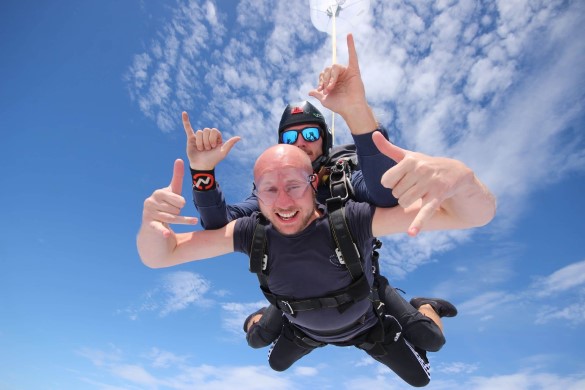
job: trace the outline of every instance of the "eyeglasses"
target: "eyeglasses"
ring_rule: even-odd
[[[311,183],[315,181],[316,177],[315,173],[307,176],[306,181],[296,180],[287,182],[283,189],[287,196],[293,199],[298,199],[303,196],[309,187],[312,187]],[[253,194],[257,196],[262,202],[268,206],[272,206],[276,201],[281,190],[273,185],[258,188],[255,183],[254,185]]]
[[[299,133],[302,134],[303,139],[308,142],[313,142],[319,140],[320,136],[320,131],[318,127],[311,126],[300,129],[287,130],[281,133],[281,142],[287,144],[293,144],[297,141]]]

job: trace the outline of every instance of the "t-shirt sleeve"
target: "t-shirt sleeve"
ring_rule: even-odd
[[[245,217],[237,219],[234,229],[233,239],[234,251],[244,253],[248,255],[250,254],[252,240],[257,219],[256,215],[249,217]]]
[[[370,204],[350,201],[346,205],[346,216],[352,236],[356,242],[365,242],[373,237],[372,228],[372,221],[374,213],[376,207]]]

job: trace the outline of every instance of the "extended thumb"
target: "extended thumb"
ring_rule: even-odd
[[[224,143],[223,148],[225,152],[226,156],[229,153],[234,145],[241,140],[241,137],[237,136],[231,138]]]
[[[398,163],[405,157],[406,151],[403,149],[393,144],[389,141],[377,130],[372,136],[373,141],[376,146],[379,150],[382,153],[393,160]]]

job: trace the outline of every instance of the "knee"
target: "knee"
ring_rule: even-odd
[[[429,338],[429,339],[426,344],[426,350],[430,352],[437,352],[442,348],[446,341],[444,335],[441,333]]]
[[[272,369],[276,371],[281,372],[287,370],[293,364],[276,359],[273,359],[271,356],[269,359],[269,364]]]
[[[250,331],[246,334],[246,338],[248,345],[252,348],[256,349],[265,347],[271,344],[272,341],[274,341],[274,337],[272,340],[264,338],[256,325],[255,327],[250,329]]]
[[[423,387],[429,384],[430,382],[430,378],[428,377],[420,377],[413,380],[407,382],[412,386],[415,387]]]
[[[417,347],[430,352],[437,352],[442,348],[446,341],[442,332],[438,326],[428,319],[424,321],[420,321],[413,324],[403,331],[403,336]]]

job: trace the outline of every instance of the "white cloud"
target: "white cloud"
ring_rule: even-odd
[[[543,297],[559,293],[576,288],[585,284],[585,260],[583,260],[566,266],[554,272],[550,275],[546,277],[538,279],[535,283],[535,289],[539,296]]]
[[[146,355],[151,362],[151,366],[155,368],[168,368],[174,365],[179,365],[183,364],[187,361],[188,357],[184,356],[178,356],[172,352],[161,350],[157,348],[152,348],[150,352]]]
[[[246,318],[252,313],[263,307],[269,306],[267,301],[259,301],[252,303],[237,303],[231,302],[222,304],[222,308],[224,312],[222,315],[222,327],[237,336],[243,339],[244,335],[243,330],[243,325]]]
[[[319,374],[319,370],[317,368],[313,367],[301,366],[299,366],[294,368],[295,375],[309,377],[316,376]]]
[[[546,306],[540,309],[536,315],[536,324],[545,324],[552,321],[556,323],[559,319],[564,324],[577,325],[581,325],[585,323],[585,299],[581,299],[580,301],[563,307],[558,307]]]
[[[114,358],[108,359],[111,353],[97,350],[80,354],[94,363],[96,372],[86,372],[80,379],[84,382],[93,384],[96,388],[105,389],[115,389],[120,388],[131,389],[135,388],[146,389],[173,389],[178,390],[205,389],[218,390],[238,388],[242,390],[289,389],[297,388],[294,384],[293,377],[274,372],[266,366],[229,366],[191,365],[186,357],[178,357],[170,353],[155,349],[146,355],[147,361],[126,355],[118,351]],[[303,369],[304,375],[312,376],[309,369]],[[102,356],[97,365],[93,356]],[[161,365],[160,360],[164,354],[166,363]]]
[[[458,305],[459,311],[467,315],[478,316],[485,315],[483,314],[493,312],[498,308],[508,303],[516,301],[519,298],[502,291],[492,291],[490,292],[483,293],[468,300]]]
[[[440,364],[432,370],[435,371],[440,372],[448,374],[470,374],[477,371],[479,367],[478,363],[473,364],[461,362],[453,362],[449,363],[444,363]]]
[[[209,302],[204,296],[209,290],[211,286],[210,282],[199,275],[194,273],[183,271],[178,271],[165,276],[163,286],[165,298],[159,315],[164,316],[172,312],[184,309],[194,303],[207,305]]]
[[[557,141],[583,116],[585,41],[573,38],[583,33],[584,7],[583,2],[549,1],[545,2],[507,1],[481,3],[468,1],[373,2],[370,17],[359,26],[355,35],[366,92],[379,119],[390,128],[392,138],[405,147],[425,152],[460,158],[473,168],[498,196],[498,215],[492,224],[501,230],[513,227],[516,219],[531,204],[525,201],[531,192],[585,166],[584,138],[576,130],[572,142]],[[224,131],[226,138],[236,134],[243,137],[224,164],[237,163],[248,172],[256,156],[275,141],[275,128],[286,102],[305,98],[321,69],[330,62],[330,38],[312,27],[306,2],[240,1],[234,20],[210,2],[178,2],[172,18],[146,52],[136,55],[128,71],[128,86],[140,109],[164,131],[181,131],[180,111],[189,110],[195,127],[214,126]],[[386,263],[402,275],[431,260],[434,253],[449,250],[460,243],[461,237],[450,234],[429,236],[419,241],[397,239]],[[346,126],[336,119],[337,141],[349,141]],[[343,63],[347,57],[344,38],[338,38],[338,61]],[[249,189],[249,184],[238,180],[237,190]]]
[[[210,305],[213,301],[205,296],[211,288],[211,283],[203,277],[195,273],[184,271],[179,271],[170,273],[163,276],[157,287],[146,293],[142,302],[137,307],[131,306],[125,309],[118,310],[118,314],[123,314],[128,316],[132,320],[136,320],[142,312],[157,312],[162,317],[166,316],[171,313],[185,309],[192,305],[196,305],[205,307]]]

